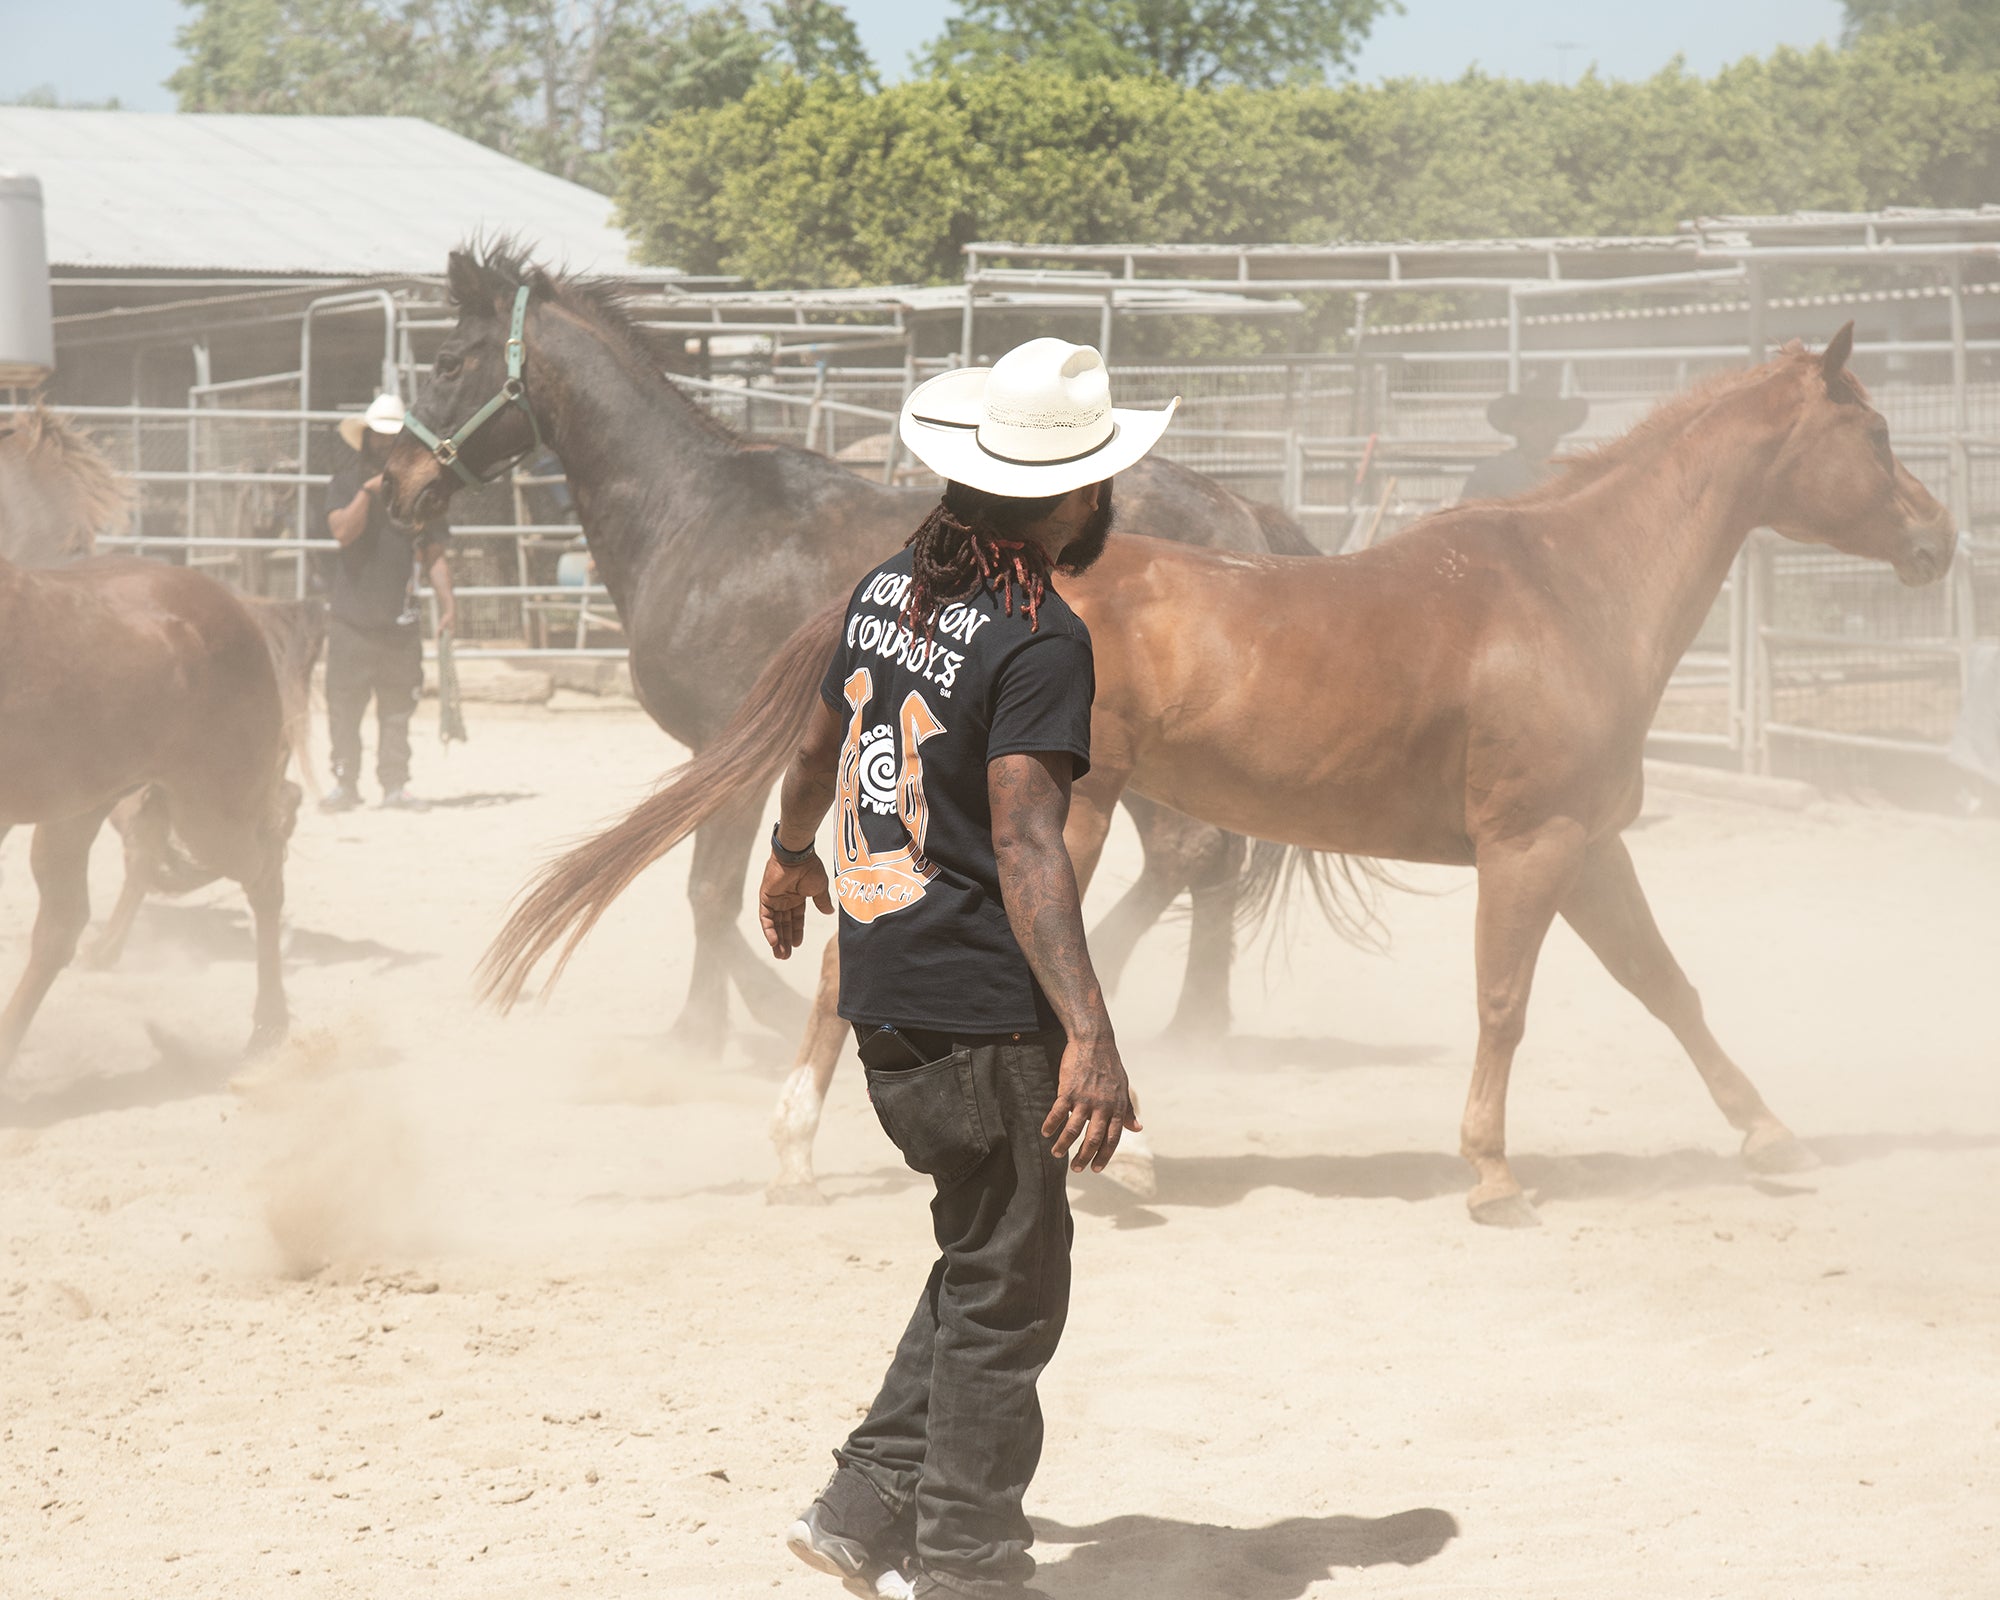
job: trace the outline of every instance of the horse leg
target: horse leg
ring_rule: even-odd
[[[257,830],[247,872],[240,880],[252,912],[257,951],[257,986],[252,1033],[246,1053],[254,1057],[268,1052],[285,1042],[289,1032],[289,1007],[284,987],[281,944],[284,897],[284,862],[302,796],[301,788],[281,775],[269,800],[267,813]]]
[[[283,850],[266,848],[260,852],[262,859],[242,885],[252,912],[257,950],[257,987],[252,1032],[246,1053],[254,1057],[268,1052],[285,1042],[289,1031],[289,1010],[283,982],[281,944],[284,895]]]
[[[1073,788],[1064,839],[1081,894],[1086,890],[1096,868],[1129,772],[1107,766],[1096,767]],[[1104,1170],[1103,1175],[1142,1198],[1151,1198],[1157,1190],[1153,1154],[1143,1133],[1129,1132],[1122,1137],[1117,1151]]]
[[[1658,929],[1623,839],[1614,835],[1593,844],[1560,911],[1613,977],[1670,1029],[1693,1061],[1720,1111],[1743,1136],[1742,1154],[1747,1164],[1760,1172],[1796,1172],[1814,1164],[1814,1158],[1767,1106],[1757,1089],[1717,1042],[1706,1023],[1699,995],[1673,956]]]
[[[1187,865],[1175,813],[1141,796],[1126,794],[1123,801],[1137,829],[1144,856],[1140,876],[1088,935],[1093,963],[1107,992],[1113,992],[1140,938],[1163,916],[1188,883]]]
[[[778,976],[766,954],[753,949],[737,925],[744,899],[746,872],[763,817],[763,798],[719,813],[696,830],[687,892],[694,915],[696,943],[687,999],[671,1033],[677,1046],[710,1056],[720,1050],[727,1023],[729,986],[733,982],[755,1020],[781,1034],[797,1030],[805,1021],[805,1008],[797,994]]]
[[[1522,1038],[1534,970],[1546,933],[1574,875],[1584,843],[1572,823],[1551,823],[1535,834],[1480,846],[1476,853],[1478,893],[1475,951],[1479,1035],[1474,1071],[1461,1128],[1461,1153],[1474,1170],[1475,1182],[1467,1206],[1476,1222],[1505,1226],[1532,1226],[1539,1220],[1512,1173],[1505,1154],[1506,1093],[1514,1055]]]
[[[118,963],[140,908],[155,883],[167,849],[168,822],[163,800],[157,790],[149,788],[120,802],[111,814],[111,822],[121,835],[125,870],[120,896],[104,928],[85,946],[81,959],[88,968],[107,971]]]
[[[31,849],[31,868],[39,893],[39,906],[32,934],[28,965],[4,1012],[0,1014],[0,1075],[11,1067],[28,1027],[58,973],[70,962],[89,919],[88,863],[91,846],[109,808],[37,825]]]
[[[1183,989],[1172,1026],[1176,1035],[1213,1039],[1228,1033],[1231,1020],[1230,986],[1236,926],[1238,884],[1247,856],[1247,843],[1242,837],[1205,826],[1193,842],[1199,849],[1192,872],[1192,913]]]
[[[839,942],[837,937],[826,942],[811,1014],[792,1070],[785,1081],[772,1117],[771,1134],[778,1159],[778,1171],[767,1191],[767,1202],[778,1204],[810,1204],[823,1202],[813,1171],[812,1150],[828,1089],[850,1029],[837,1015],[839,979]]]

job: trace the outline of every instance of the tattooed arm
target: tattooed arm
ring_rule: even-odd
[[[1074,870],[1062,837],[1070,800],[1071,756],[1056,754],[1007,754],[988,763],[988,781],[994,844],[1004,903],[1013,933],[1069,1036],[1061,1064],[1057,1099],[1042,1129],[1060,1158],[1075,1145],[1073,1170],[1102,1170],[1116,1149],[1124,1129],[1140,1129],[1100,986],[1089,957]]]
[[[841,726],[825,701],[816,701],[816,713],[782,782],[777,842],[792,851],[805,850],[813,847],[817,828],[835,798]],[[824,915],[832,912],[827,872],[816,854],[797,865],[787,865],[773,853],[765,868],[759,894],[760,924],[774,955],[783,961],[803,941],[806,903],[810,900]]]

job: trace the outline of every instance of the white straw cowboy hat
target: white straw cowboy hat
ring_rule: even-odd
[[[1005,497],[1032,498],[1059,494],[1110,478],[1143,458],[1159,440],[1179,403],[1178,397],[1161,411],[1112,407],[1108,371],[1098,350],[1043,336],[1016,347],[990,368],[966,368],[945,372],[914,389],[901,410],[900,439],[922,463],[945,479]]]
[[[364,431],[385,435],[395,435],[403,430],[406,412],[405,402],[394,394],[381,394],[374,399],[363,413],[343,417],[337,425],[339,435],[351,450],[358,452],[362,449]]]

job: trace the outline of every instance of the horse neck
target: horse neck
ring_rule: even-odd
[[[559,306],[544,308],[533,325],[526,365],[528,393],[547,442],[559,458],[598,572],[622,614],[644,565],[680,530],[674,514],[676,483],[704,481],[729,454],[729,443],[677,388],[612,344],[602,329]]]
[[[1709,614],[1735,558],[1755,525],[1766,470],[1783,441],[1789,422],[1767,382],[1754,382],[1719,396],[1669,437],[1625,462],[1612,465],[1585,487],[1547,501],[1546,515],[1561,522],[1559,568],[1570,574],[1573,603],[1606,620],[1623,644],[1635,685],[1657,698]]]

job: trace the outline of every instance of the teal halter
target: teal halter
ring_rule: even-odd
[[[523,333],[530,292],[528,285],[518,287],[505,349],[507,374],[502,386],[463,425],[441,439],[411,411],[406,412],[404,427],[428,448],[438,462],[452,470],[464,486],[473,487],[489,482],[544,445],[539,424],[526,398],[523,377],[525,353]],[[495,465],[483,476],[472,471],[461,459],[462,449],[484,425],[508,405],[517,406],[529,420],[534,442],[531,448]]]

